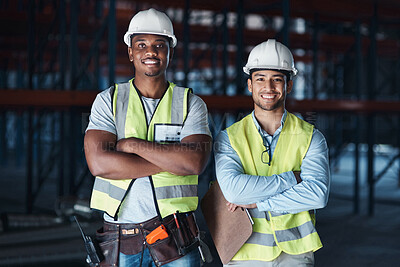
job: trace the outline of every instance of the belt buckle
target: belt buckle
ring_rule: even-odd
[[[131,229],[122,229],[121,233],[124,235],[131,235],[138,234],[139,232],[139,228],[135,228]]]

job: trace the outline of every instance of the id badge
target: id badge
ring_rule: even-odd
[[[182,126],[181,124],[154,124],[154,141],[157,142],[163,143],[168,142],[168,143],[173,142],[180,142],[180,137]]]

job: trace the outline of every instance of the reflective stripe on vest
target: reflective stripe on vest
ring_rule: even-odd
[[[255,125],[251,114],[247,116],[227,129],[227,132],[232,146],[239,156],[245,173],[253,175],[269,176],[289,171],[300,171],[301,163],[307,151],[310,144],[313,131],[313,126],[298,118],[294,115],[288,112],[284,125],[279,137],[270,166],[261,162],[261,154],[265,149],[262,138],[259,133]],[[314,226],[315,218],[307,211],[294,214],[285,214],[273,212],[262,212],[257,209],[250,209],[250,214],[254,222],[252,235],[241,248],[232,260],[242,260],[271,261],[277,257],[283,251],[289,254],[300,254],[319,249],[322,245]]]
[[[150,141],[154,139],[154,124],[166,124],[183,125],[187,115],[188,104],[188,100],[190,89],[176,86],[172,82],[158,103],[148,126],[145,112],[140,95],[136,90],[132,83],[133,79],[126,83],[116,85],[113,100],[112,98],[114,118],[117,132],[117,139],[134,137]],[[198,201],[197,192],[198,178],[196,175],[186,176],[178,176],[165,172],[163,172],[152,176],[158,205],[162,218],[177,211],[184,212],[197,210]],[[95,183],[92,194],[91,207],[107,212],[110,216],[115,217],[122,202],[132,181],[131,179],[123,180],[113,180],[96,177]]]

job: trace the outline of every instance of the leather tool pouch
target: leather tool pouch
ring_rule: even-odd
[[[103,227],[96,231],[96,240],[98,243],[104,256],[104,260],[100,263],[100,266],[108,267],[109,266],[118,266],[119,244],[119,232],[118,230],[114,230],[104,231]]]
[[[166,238],[159,240],[154,243],[150,244],[146,244],[149,250],[154,262],[156,266],[160,266],[168,263],[182,257],[178,252],[173,235],[171,231],[169,220],[164,220],[164,225],[166,228],[168,235]],[[151,232],[150,229],[143,229],[145,236]]]
[[[152,188],[153,198],[158,216],[157,217],[161,223],[165,226],[169,237],[159,240],[152,244],[146,244],[154,261],[155,265],[160,266],[182,257],[192,250],[196,246],[192,244],[199,243],[196,237],[198,230],[192,234],[189,233],[190,231],[189,229],[194,227],[187,227],[188,223],[187,217],[194,216],[193,212],[181,214],[175,214],[180,215],[179,219],[181,219],[181,221],[185,221],[179,229],[178,229],[176,221],[174,215],[170,215],[164,218],[162,218],[158,204],[155,191],[153,180],[151,176],[149,176],[150,183]],[[182,236],[181,232],[186,230],[188,232],[187,236]],[[146,232],[146,227],[142,227],[144,228],[144,235],[145,235],[152,231]],[[195,221],[193,221],[196,229],[198,229]]]
[[[96,239],[105,258],[100,264],[100,266],[118,266],[118,257],[120,252],[129,255],[133,255],[141,253],[146,236],[162,224],[158,219],[152,219],[145,223],[140,228],[136,225],[113,224],[105,222],[103,227],[96,231]],[[154,262],[156,266],[161,266],[182,257],[194,249],[200,244],[196,237],[198,233],[198,229],[194,219],[193,214],[188,214],[177,214],[179,221],[180,228],[178,228],[173,215],[168,216],[163,219],[163,225],[165,226],[168,236],[151,244],[146,243]]]
[[[133,224],[127,224],[123,225],[119,224],[112,224],[105,222],[103,227],[96,231],[96,239],[104,255],[105,259],[101,262],[101,266],[118,266],[118,262],[119,252],[123,253],[127,255],[132,255],[140,253],[143,249],[143,245],[144,241],[143,234],[139,227]]]
[[[196,238],[195,233],[190,230],[189,224],[184,214],[179,214],[180,216],[185,218],[180,218],[181,224],[179,230],[173,216],[171,215],[164,218],[163,223],[166,228],[168,233],[168,237],[161,240],[159,240],[152,244],[146,244],[149,250],[154,262],[158,266],[163,265],[182,257],[194,249],[198,247],[198,241]],[[192,228],[196,227],[197,229],[196,223]],[[151,231],[147,232],[150,233]]]
[[[135,228],[137,229],[130,229],[125,231],[127,232],[124,232],[124,228],[122,231],[121,229],[120,240],[120,252],[126,255],[134,255],[142,252],[143,246],[143,244],[144,240],[143,235],[139,229],[140,228]]]

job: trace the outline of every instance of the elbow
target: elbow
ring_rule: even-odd
[[[326,207],[327,203],[326,201],[317,201],[315,204],[314,209],[321,209]]]
[[[192,175],[199,175],[204,171],[205,167],[205,165],[199,164],[188,164],[183,167],[182,170],[175,172],[175,174],[183,176]]]
[[[103,172],[100,171],[102,170],[91,168],[89,168],[90,171],[92,175],[96,177],[98,176],[102,177],[100,176],[104,176]]]
[[[323,183],[318,183],[318,182],[307,184],[307,182],[304,182],[309,186],[310,192],[310,193],[313,197],[312,196],[312,200],[310,203],[313,207],[313,209],[321,209],[326,207],[328,202],[329,194],[329,184]]]
[[[243,201],[243,199],[240,193],[235,193],[234,189],[229,185],[221,183],[221,181],[219,181],[220,187],[223,194],[227,202],[236,204],[244,202]]]
[[[196,164],[193,165],[191,171],[194,175],[200,175],[204,171],[207,164],[208,163],[203,161],[205,160],[202,160],[200,161]]]
[[[326,194],[322,194],[316,201],[315,205],[315,209],[321,209],[326,207],[328,202],[328,193],[324,193]]]
[[[197,158],[193,163],[192,168],[192,172],[196,175],[200,175],[205,169],[209,161],[210,155],[210,151],[206,150],[206,152],[199,153]]]
[[[225,193],[224,192],[224,196],[226,200],[230,203],[234,203],[235,204],[240,203],[239,199],[233,195]]]
[[[206,142],[201,145],[201,149],[197,149],[197,150],[189,159],[187,166],[189,166],[188,171],[191,175],[200,175],[205,169],[209,161],[210,156],[211,152],[211,142]]]
[[[327,206],[328,202],[329,194],[327,194],[329,193],[325,194],[321,201],[321,203],[322,207],[320,208],[325,208]]]
[[[328,203],[330,187],[329,184],[324,188],[321,198],[320,196],[320,202],[321,208],[325,208],[326,207]]]
[[[175,174],[182,175],[200,175],[205,169],[207,165],[209,157],[209,155],[203,156],[205,155],[201,155],[198,157],[194,157],[184,164],[183,169],[182,167],[182,172],[177,173]]]
[[[84,151],[86,159],[87,164],[90,172],[94,176],[108,177],[113,168],[115,168],[111,162],[110,152],[114,153],[115,141],[115,135],[106,132],[98,131],[88,131],[85,136],[84,143]]]
[[[244,192],[244,188],[245,186],[237,182],[240,178],[241,174],[237,173],[234,173],[230,171],[225,171],[228,169],[222,168],[223,171],[217,171],[217,179],[221,190],[226,200],[227,201],[231,203],[238,204],[250,204],[252,203],[247,203],[247,197],[248,197]]]
[[[109,168],[105,168],[100,165],[101,164],[96,164],[96,166],[89,167],[89,169],[92,175],[96,177],[99,177],[111,179],[116,179],[116,178],[112,173],[112,172]]]
[[[93,176],[105,176],[106,172],[105,174],[103,167],[102,169],[101,164],[97,164],[92,162],[90,164],[88,161],[88,166],[89,170]]]
[[[93,176],[108,177],[108,173],[106,168],[108,165],[107,163],[106,165],[102,159],[101,155],[97,155],[97,156],[86,153],[86,160],[89,170]]]
[[[239,192],[237,192],[230,190],[222,190],[222,187],[221,190],[227,202],[232,203],[237,205],[242,204],[251,204],[255,202],[250,202],[244,195]]]

